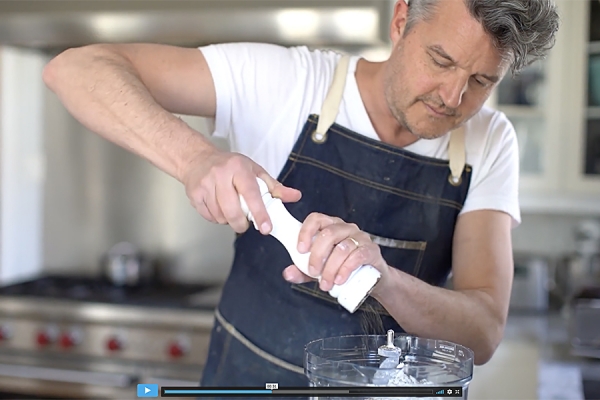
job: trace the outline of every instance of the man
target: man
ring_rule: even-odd
[[[518,154],[514,129],[503,114],[482,106],[509,68],[516,72],[551,49],[559,20],[550,0],[413,0],[409,7],[403,0],[396,3],[389,35],[394,46],[388,61],[378,64],[329,52],[260,44],[228,44],[189,49],[143,44],[90,46],[66,51],[47,64],[43,79],[76,118],[94,132],[138,154],[183,183],[193,207],[209,221],[230,225],[240,235],[236,241],[234,262],[219,305],[203,385],[262,385],[269,380],[284,386],[307,384],[302,372],[304,344],[318,338],[348,334],[383,333],[388,329],[455,342],[473,349],[476,365],[489,361],[504,334],[512,277],[511,227],[518,225]],[[322,278],[318,284],[297,270],[283,247],[270,235],[271,223],[261,201],[255,177],[264,179],[273,195],[282,199],[291,213],[303,223],[297,249],[311,252],[310,269]],[[365,332],[365,307],[350,315],[326,293],[364,263],[374,265],[382,274],[366,307],[380,315],[382,332]],[[228,138],[233,152],[221,152],[171,113],[198,115],[215,119],[215,134]],[[243,195],[261,230],[249,228],[237,196]],[[454,291],[441,287],[452,270]]]

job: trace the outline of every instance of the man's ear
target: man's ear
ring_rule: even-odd
[[[406,25],[408,13],[408,0],[398,0],[395,5],[391,22],[390,31],[390,38],[395,45],[399,39],[403,36]]]

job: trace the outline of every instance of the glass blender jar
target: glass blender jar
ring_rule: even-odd
[[[462,387],[463,399],[467,398],[469,384],[472,379],[474,354],[469,348],[451,342],[404,335],[400,335],[394,338],[394,334],[392,330],[386,335],[358,335],[323,338],[308,343],[305,348],[304,369],[311,387],[380,386],[416,386],[425,385]],[[334,397],[340,400],[344,397]],[[365,397],[366,400],[374,397]]]

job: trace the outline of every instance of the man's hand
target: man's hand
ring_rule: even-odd
[[[330,291],[334,284],[344,284],[353,271],[366,264],[372,265],[382,273],[382,281],[389,267],[381,255],[379,246],[372,242],[369,235],[361,230],[354,224],[347,223],[339,218],[317,213],[312,213],[306,219],[303,224],[299,235],[298,250],[301,253],[311,252],[309,263],[309,272],[315,276],[321,276],[320,287],[323,291]],[[294,264],[284,270],[283,275],[286,280],[293,283],[302,283],[313,279],[302,273]]]
[[[242,210],[239,199],[239,194],[243,197],[256,221],[262,234],[269,234],[272,229],[272,224],[261,197],[256,177],[261,178],[267,185],[273,197],[279,198],[284,202],[297,202],[301,197],[301,193],[296,189],[286,187],[273,178],[260,166],[242,154],[212,149],[195,158],[182,175],[182,181],[185,186],[186,193],[193,207],[206,219],[214,223],[229,224],[236,232],[241,233],[248,229],[249,223]]]

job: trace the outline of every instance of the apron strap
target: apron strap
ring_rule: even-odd
[[[448,147],[449,165],[451,173],[449,177],[449,182],[454,186],[459,186],[462,182],[462,174],[466,164],[465,137],[464,126],[461,126],[450,133],[450,138]]]
[[[347,55],[343,55],[337,65],[334,74],[333,80],[326,97],[323,103],[316,130],[313,136],[313,138],[319,142],[324,141],[328,130],[333,124],[338,114],[340,104],[343,97],[349,65],[350,57]]]

